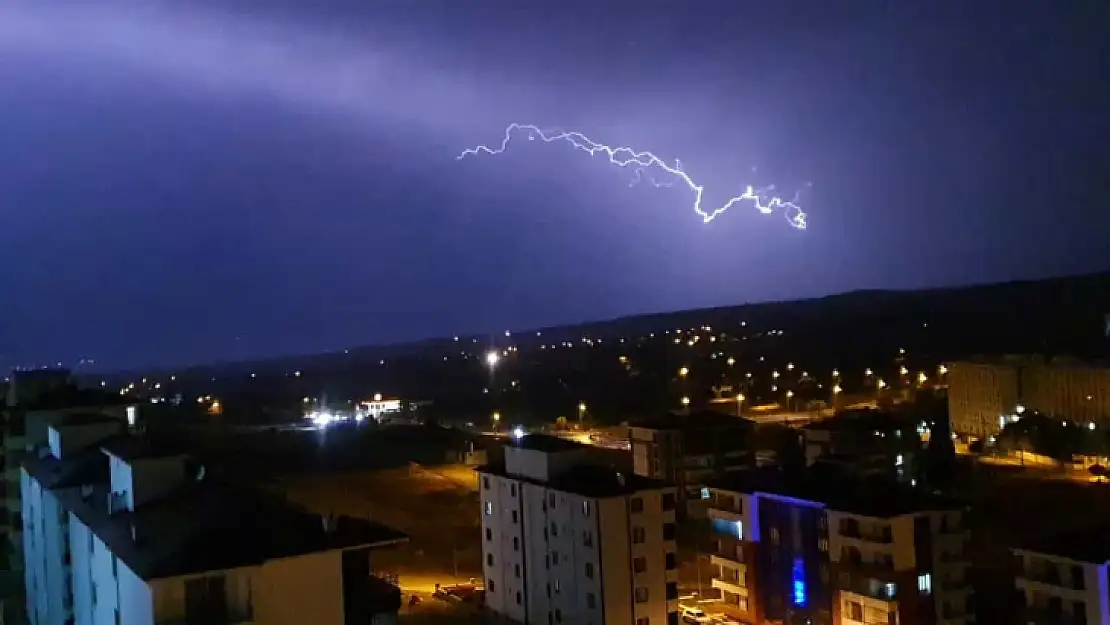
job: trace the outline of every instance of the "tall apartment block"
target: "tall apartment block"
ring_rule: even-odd
[[[1012,357],[1001,360],[956,362],[948,366],[948,393],[951,427],[954,432],[981,437],[999,433],[1009,417],[1019,410],[1036,411],[1053,418],[1110,426],[1110,364],[1079,361],[1059,358],[1048,360],[1031,357]]]
[[[711,586],[719,592],[723,609],[740,621],[852,625],[966,624],[973,621],[967,572],[967,533],[964,526],[965,509],[961,505],[885,479],[847,479],[812,470],[791,476],[776,470],[756,470],[710,486],[711,507],[708,513],[713,535],[711,558],[714,573]]]
[[[755,461],[751,443],[755,423],[748,419],[705,410],[687,415],[673,414],[630,422],[629,437],[633,458],[633,471],[638,475],[664,481],[676,485],[681,513],[700,516],[701,490],[709,481],[722,477],[729,472],[753,466]]]
[[[676,489],[657,481],[607,467],[606,455],[591,447],[548,436],[528,435],[506,447],[503,464],[479,467],[486,608],[503,617],[528,625],[678,624],[678,572],[675,519]]]
[[[46,445],[49,424],[61,422],[78,414],[114,419],[118,424],[133,423],[137,413],[132,399],[97,389],[80,389],[73,385],[69,371],[64,369],[14,370],[9,378],[3,410],[0,451],[3,470],[2,487],[5,511],[0,517],[0,540],[6,548],[0,567],[5,571],[0,578],[0,592],[4,597],[4,614],[11,619],[22,619],[21,609],[25,593],[23,569],[24,558],[23,513],[20,467],[35,447]]]
[[[373,575],[372,550],[404,542],[406,536],[371,522],[309,514],[279,499],[205,478],[204,469],[176,450],[163,449],[143,439],[120,435],[121,426],[108,419],[71,418],[48,427],[48,445],[37,447],[22,469],[28,622],[34,625],[147,625],[153,623],[211,624],[268,623],[343,625],[350,623],[387,624],[395,622],[400,603],[399,588]]]
[[[1110,584],[1107,579],[1110,568],[1110,533],[1106,527],[1099,528],[1050,537],[1012,550],[1015,560],[1015,585],[1018,595],[1018,607],[1020,622],[1032,625],[1090,625],[1110,623]]]

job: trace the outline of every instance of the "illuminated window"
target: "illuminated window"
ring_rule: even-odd
[[[925,573],[918,576],[918,589],[920,593],[926,594],[931,593],[931,573]]]
[[[486,501],[484,505],[485,505],[485,513],[488,517],[488,515],[492,515],[492,502],[490,501]]]

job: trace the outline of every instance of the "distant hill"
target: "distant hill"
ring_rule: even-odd
[[[516,332],[508,341],[522,349],[590,337],[604,339],[639,336],[675,329],[707,326],[732,329],[742,325],[759,332],[780,329],[790,333],[836,332],[847,338],[913,322],[939,324],[951,333],[953,340],[971,339],[985,332],[1014,337],[1013,346],[999,345],[1000,349],[1071,352],[1081,356],[1097,355],[1105,349],[1105,315],[1110,313],[1110,272],[1057,278],[922,290],[862,290],[813,299],[761,303],[638,315],[564,326],[536,328]],[[188,377],[280,374],[297,369],[340,369],[456,348],[460,344],[485,346],[490,339],[485,336],[447,337],[404,343],[360,347],[334,352],[175,368],[175,375]],[[130,379],[144,375],[159,375],[154,371],[127,371],[97,378]]]

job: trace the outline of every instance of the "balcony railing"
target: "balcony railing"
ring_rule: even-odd
[[[891,531],[862,531],[858,528],[849,528],[840,529],[840,535],[844,537],[871,542],[885,544],[889,544],[893,542],[893,536]]]

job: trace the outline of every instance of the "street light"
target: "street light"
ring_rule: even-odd
[[[580,402],[577,407],[578,409],[579,421],[582,421],[587,408],[587,406],[584,402]]]
[[[498,364],[501,357],[499,353],[495,350],[491,350],[486,353],[485,360],[487,365],[492,369]]]
[[[684,378],[688,375],[689,371],[688,367],[683,367],[679,369],[678,374],[679,376]]]
[[[681,402],[684,407],[688,407],[691,401],[689,397],[685,396],[681,398]]]

